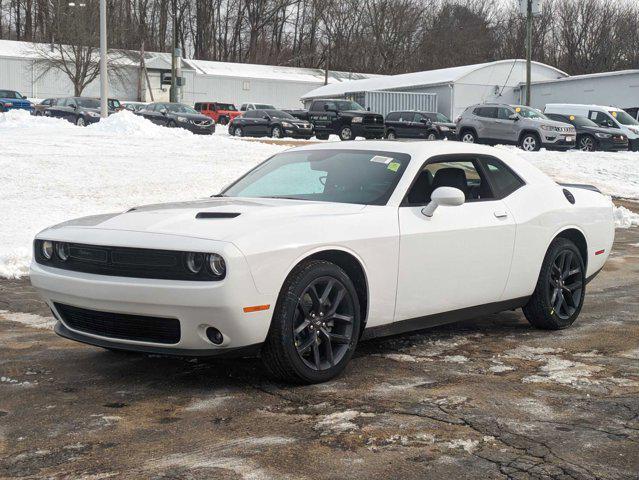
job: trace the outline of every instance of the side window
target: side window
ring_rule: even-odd
[[[203,104],[199,103],[195,103],[194,108],[197,111],[201,111],[204,109],[202,108]]]
[[[426,120],[426,117],[418,113],[414,113],[416,114],[413,114],[413,118],[410,120],[417,123],[421,122],[422,119]]]
[[[588,118],[600,126],[607,127],[614,126],[614,123],[610,117],[606,113],[598,111],[590,111]]]
[[[482,164],[491,183],[496,190],[499,197],[503,198],[509,195],[525,184],[509,167],[508,167],[502,162],[496,159],[481,159]]]
[[[504,107],[499,107],[497,110],[497,118],[503,120],[508,120],[510,116],[511,115],[515,112],[508,108]]]
[[[436,162],[427,164],[417,178],[407,196],[407,204],[412,205],[425,205],[430,201],[432,192],[440,187],[455,187],[464,193],[467,202],[475,201],[490,200],[494,198],[493,192],[478,166],[475,160],[453,161]]]
[[[257,117],[256,112],[257,111],[251,110],[247,111],[246,112],[243,116],[245,117],[243,118],[255,118]]]
[[[398,121],[400,114],[399,112],[392,112],[387,115],[386,118],[387,121]]]
[[[248,109],[246,108],[247,106],[246,104],[242,104],[240,110],[241,111],[245,111]]]

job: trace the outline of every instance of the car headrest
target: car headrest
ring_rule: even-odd
[[[420,204],[424,203],[427,199],[428,194],[430,190],[430,187],[433,181],[433,177],[432,173],[428,170],[423,170],[419,175],[417,179],[408,194],[408,199],[409,203],[414,204]]]
[[[465,171],[460,168],[447,167],[437,170],[434,177],[432,188],[433,192],[437,188],[445,186],[457,188],[467,195],[468,191],[468,186]]]

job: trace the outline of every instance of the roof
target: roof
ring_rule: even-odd
[[[639,69],[627,69],[629,70],[624,70],[586,74],[570,76],[565,77],[556,79],[545,80],[532,82],[534,84],[542,84],[560,82],[565,82],[583,80],[595,78],[602,78],[614,76],[633,75],[639,75]]]
[[[382,90],[392,90],[411,87],[453,83],[477,70],[506,63],[511,64],[515,62],[525,62],[517,58],[492,62],[410,73],[361,80],[345,83],[322,86],[306,94],[301,99],[337,96],[349,93]],[[558,74],[565,75],[565,73],[553,67],[537,62],[532,63],[555,70]]]
[[[201,60],[183,59],[182,68],[195,70],[198,74],[251,79],[263,79],[284,81],[307,82],[316,84],[324,82],[325,71],[321,69],[266,65],[224,62]],[[5,40],[0,40],[0,57],[37,59],[38,55],[33,43]],[[147,69],[171,69],[171,54],[164,52],[145,52],[144,56]],[[364,79],[381,78],[382,75],[329,71],[328,83],[343,82]],[[129,56],[118,56],[117,63],[135,66],[139,64],[138,51],[131,51]],[[39,44],[39,48],[49,48],[49,44]]]

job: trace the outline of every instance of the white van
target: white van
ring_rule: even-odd
[[[567,115],[584,116],[591,120],[600,126],[606,128],[616,128],[620,129],[627,135],[629,142],[629,149],[635,151],[639,151],[639,122],[634,118],[622,109],[616,107],[595,105],[573,104],[547,104],[544,109],[544,113],[551,113]]]

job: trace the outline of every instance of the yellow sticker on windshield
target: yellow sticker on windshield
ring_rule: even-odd
[[[400,163],[398,162],[390,162],[388,165],[387,169],[393,171],[393,172],[397,172],[400,166]]]
[[[571,121],[575,119],[575,116],[574,115],[570,115],[569,119],[571,120]]]
[[[521,112],[521,108],[520,107],[516,107],[515,110],[517,113]]]
[[[611,112],[613,117],[616,117],[617,116],[617,112],[615,111],[613,111]]]

